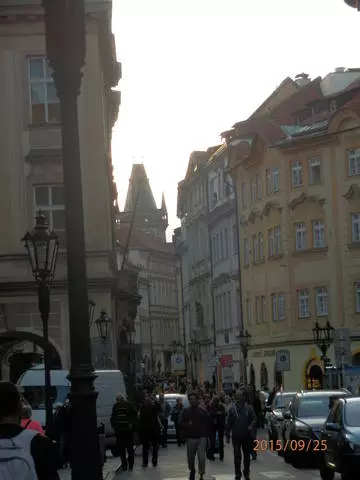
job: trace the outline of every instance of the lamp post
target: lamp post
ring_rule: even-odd
[[[49,333],[48,328],[50,309],[50,294],[49,287],[54,277],[59,246],[59,242],[58,237],[54,231],[49,231],[47,221],[43,213],[39,211],[36,217],[36,221],[34,229],[30,232],[26,233],[22,240],[27,251],[33,275],[38,285],[38,303],[43,329],[43,335],[46,346],[44,350],[45,394],[46,422],[47,431],[51,430],[53,415],[53,408],[51,396],[51,363],[49,353]]]
[[[106,357],[107,355],[106,346],[105,346],[109,337],[109,334],[112,321],[110,317],[108,315],[105,309],[102,309],[99,318],[96,319],[95,322],[97,328],[98,334],[103,346],[103,366],[105,369],[106,365]]]
[[[242,352],[243,360],[243,380],[245,385],[247,385],[248,381],[247,376],[247,370],[248,354],[248,350],[251,337],[247,330],[241,330],[239,337],[240,343],[240,347]]]
[[[329,321],[327,321],[324,327],[320,327],[318,322],[315,323],[315,327],[312,329],[313,333],[314,341],[316,345],[320,349],[322,356],[321,354],[321,359],[323,363],[324,369],[324,374],[326,377],[326,369],[329,362],[327,355],[328,350],[334,339],[335,329],[331,325]],[[324,385],[323,378],[322,380],[322,386]]]
[[[67,259],[67,272],[70,350],[71,362],[69,378],[71,382],[70,398],[73,415],[72,435],[71,442],[78,447],[71,463],[72,480],[102,480],[102,470],[98,436],[96,407],[97,395],[94,386],[95,374],[92,362],[88,302],[88,286],[86,268],[82,180],[79,137],[78,106],[78,97],[81,89],[82,69],[85,63],[85,11],[84,0],[42,0],[45,16],[46,51],[49,64],[53,71],[53,77],[60,104],[62,142],[62,161],[65,196],[65,216]]]

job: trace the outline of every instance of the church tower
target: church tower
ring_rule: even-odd
[[[166,243],[166,230],[168,226],[168,214],[164,194],[162,194],[162,200],[160,209],[158,210],[145,168],[143,164],[133,164],[126,200],[123,212],[119,213],[120,228],[130,226],[133,221],[133,230],[139,230],[161,239]]]

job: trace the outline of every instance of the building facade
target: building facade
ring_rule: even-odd
[[[2,110],[0,116],[0,221],[4,227],[0,240],[0,330],[5,331],[28,331],[42,336],[42,327],[38,310],[37,290],[21,240],[25,232],[33,227],[38,209],[45,213],[50,228],[55,230],[61,242],[55,281],[51,291],[51,310],[49,326],[50,341],[54,351],[54,366],[67,368],[69,364],[68,309],[67,303],[65,214],[62,163],[60,106],[50,69],[46,59],[43,10],[38,1],[10,2],[2,8],[2,19],[0,23],[0,74]],[[111,33],[111,1],[86,2],[86,64],[83,69],[82,90],[78,100],[80,145],[82,169],[85,233],[89,298],[96,303],[94,319],[105,309],[114,321],[106,355],[110,365],[116,365],[117,334],[115,303],[120,278],[116,266],[115,221],[117,194],[112,175],[111,144],[112,128],[117,118],[121,93],[112,89],[120,80],[120,64],[116,61],[114,37]],[[94,324],[92,328],[94,363],[102,365],[103,359]],[[16,353],[22,352],[35,353],[38,347],[16,342]],[[9,355],[14,357],[14,351],[2,347],[1,354],[4,365],[9,363]]]
[[[328,321],[334,329],[348,329],[351,337],[350,363],[359,364],[360,336],[360,325],[358,320],[360,263],[357,246],[359,242],[359,179],[358,162],[360,138],[359,98],[360,92],[359,70],[338,69],[323,78],[319,78],[305,84],[302,88],[262,116],[237,124],[230,132],[224,132],[231,161],[231,170],[236,183],[238,202],[243,299],[244,323],[251,335],[249,350],[249,375],[252,382],[261,387],[282,383],[286,389],[310,388],[321,384],[324,373],[324,364],[314,341],[312,330],[317,323],[323,328]],[[340,364],[334,343],[327,354],[333,366]]]
[[[135,323],[134,340],[136,352],[136,369],[139,374],[142,370],[148,373],[166,372],[171,373],[171,357],[174,352],[183,350],[183,345],[179,322],[178,289],[178,258],[175,253],[173,244],[166,242],[167,212],[164,195],[160,209],[157,208],[148,178],[143,164],[133,164],[124,211],[119,213],[117,230],[118,248],[118,265],[121,270],[124,256],[138,269],[138,290],[141,300]]]

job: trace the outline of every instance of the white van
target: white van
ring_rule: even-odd
[[[110,425],[110,418],[116,394],[120,393],[126,398],[126,389],[122,373],[118,370],[99,370],[95,371],[96,378],[95,383],[95,388],[98,393],[97,402],[97,422],[105,424],[106,447],[112,448],[116,444],[114,433]],[[23,395],[32,407],[33,419],[38,421],[45,427],[45,408],[44,365],[39,365],[28,370],[22,375],[18,381],[18,385],[21,389]],[[68,393],[70,392],[70,382],[67,378],[69,374],[69,370],[51,370],[51,377],[52,393],[54,401],[54,405],[64,402]]]

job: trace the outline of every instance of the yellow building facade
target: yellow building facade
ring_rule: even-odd
[[[231,171],[236,184],[239,222],[242,282],[243,325],[251,335],[248,358],[248,378],[254,380],[257,387],[266,386],[270,388],[280,381],[288,391],[314,386],[315,372],[323,369],[320,353],[314,343],[312,330],[317,322],[323,327],[328,320],[334,328],[350,328],[353,363],[357,365],[360,349],[360,118],[355,108],[340,108],[325,122],[319,122],[311,127],[283,128],[284,140],[271,143],[259,133],[252,136],[234,136],[228,141]],[[276,356],[281,349],[289,352],[289,369],[282,374],[277,373]],[[334,349],[332,345],[327,355],[334,364]]]

